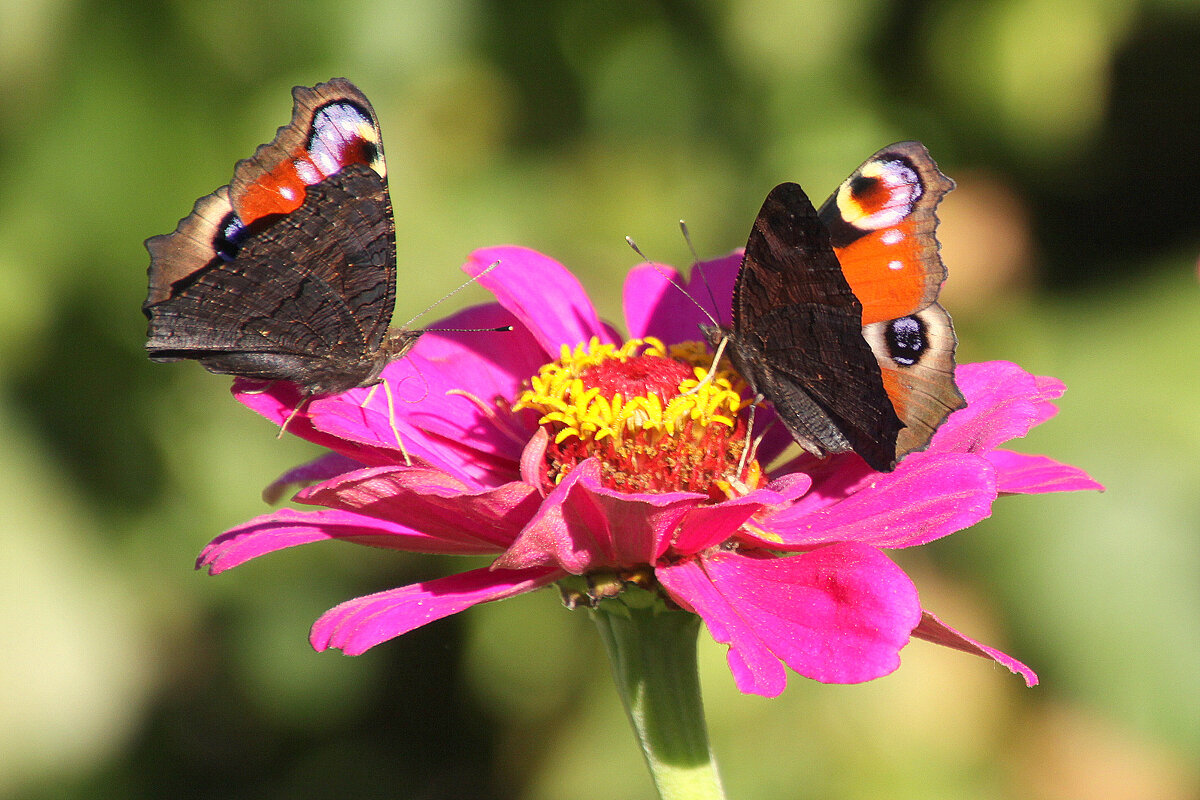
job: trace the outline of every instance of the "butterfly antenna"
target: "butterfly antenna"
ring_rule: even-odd
[[[709,296],[713,309],[718,307],[714,292],[701,263],[685,220],[681,219],[679,225],[681,233],[693,258],[693,264],[699,274]],[[712,365],[701,382],[693,391],[697,391],[706,383],[713,379],[718,365],[729,340],[727,336],[722,336],[713,358]],[[719,329],[720,325],[712,315],[708,314],[709,318],[712,322],[714,327]],[[750,421],[752,428],[753,420],[753,410]],[[739,474],[743,467],[739,466]],[[743,455],[743,466],[745,449]]]
[[[700,260],[689,231],[686,221],[681,219],[679,222],[680,229],[684,239],[693,258],[693,263],[700,275],[710,299],[713,309],[717,309],[718,305],[712,288],[703,269],[700,265]],[[706,315],[708,316],[714,327],[719,327],[719,324],[714,317],[705,310]]]
[[[700,260],[692,239],[690,233],[689,229],[685,220],[679,220],[679,225],[684,239],[693,258],[693,264],[697,264]]]
[[[501,261],[495,261],[477,275],[469,279],[451,291],[419,313],[402,326],[404,330],[410,330],[409,327],[413,322],[426,314],[434,308],[455,295],[500,265]],[[421,333],[428,332],[508,332],[514,330],[512,325],[481,329],[477,328],[464,329],[456,328],[451,329],[445,328],[428,328],[420,329]]]
[[[719,323],[711,313],[693,297],[668,274],[660,269],[658,265],[648,259],[631,237],[625,236],[626,242],[644,261],[662,274],[667,280],[696,306],[711,321],[713,328],[720,328]],[[682,395],[689,396],[698,393],[700,389],[713,380],[721,357],[727,342],[727,336],[722,338],[709,369],[697,385]],[[713,308],[716,308],[716,302],[710,287],[705,277],[705,284],[713,303]],[[680,223],[685,233],[690,248],[692,242],[686,232],[686,225],[681,219]],[[695,251],[692,247],[692,253],[695,258]]]
[[[508,325],[491,328],[483,328],[485,329],[475,328],[464,329],[456,328],[430,328],[420,329],[424,332],[510,332],[514,330],[513,325]]]
[[[431,310],[460,292],[468,286],[476,282],[485,275],[500,265],[499,260],[492,263],[478,274],[470,278],[454,289],[447,293],[442,297],[431,304],[412,318],[402,327],[407,330],[410,325],[418,319],[430,312]]]
[[[631,237],[626,236],[625,240],[634,252],[647,264],[656,270],[697,307],[709,320],[715,326],[720,326],[712,314],[680,285],[672,275],[658,264],[650,260],[641,250]],[[709,289],[710,296],[713,293]]]

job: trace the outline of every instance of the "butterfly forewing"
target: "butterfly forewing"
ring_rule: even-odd
[[[302,203],[308,186],[315,185],[352,163],[369,167],[386,181],[386,170],[381,133],[373,107],[361,91],[346,79],[336,78],[314,87],[294,87],[292,121],[278,129],[274,140],[258,147],[254,155],[237,163],[230,185],[231,202],[242,223],[248,225],[266,216],[289,213]]]

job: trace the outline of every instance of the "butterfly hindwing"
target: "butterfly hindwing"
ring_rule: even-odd
[[[820,217],[830,232],[831,243],[848,281],[863,308],[864,335],[881,366],[886,391],[905,428],[898,438],[896,457],[926,447],[934,431],[951,412],[966,405],[953,377],[955,338],[949,315],[935,302],[946,275],[935,233],[937,224],[936,209],[942,198],[955,184],[939,171],[925,147],[917,142],[901,142],[882,149],[862,164],[821,207]]]
[[[898,416],[906,425],[897,438],[896,453],[898,458],[912,451],[924,449],[938,427],[952,411],[965,406],[965,402],[954,381],[954,355],[956,340],[948,313],[936,302],[915,314],[894,320],[864,326],[863,335],[879,358],[884,386]]]

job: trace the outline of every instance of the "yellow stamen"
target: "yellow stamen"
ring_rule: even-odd
[[[556,444],[573,437],[586,441],[598,441],[609,438],[619,441],[630,434],[674,436],[688,419],[703,427],[718,424],[733,429],[737,413],[748,405],[734,388],[735,376],[727,370],[721,368],[714,379],[700,387],[701,380],[707,371],[698,364],[706,356],[700,343],[673,347],[670,352],[660,340],[651,337],[627,340],[620,347],[602,343],[594,336],[591,341],[572,348],[562,345],[559,360],[545,365],[529,380],[529,388],[520,395],[514,409],[529,408],[543,412],[539,424],[552,424],[560,429],[555,434]],[[695,365],[696,378],[682,381],[671,396],[663,397],[653,390],[644,395],[624,397],[619,391],[606,398],[598,386],[586,386],[582,377],[587,370],[612,360],[627,362],[630,358],[647,357],[678,359]]]

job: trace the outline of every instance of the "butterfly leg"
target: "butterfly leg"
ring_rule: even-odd
[[[751,436],[753,432],[755,418],[755,414],[758,403],[764,399],[759,394],[750,405],[750,410],[746,433],[746,443],[740,458],[736,474],[739,480],[741,480],[752,449],[756,451],[761,437],[751,445]],[[726,340],[722,340],[722,347],[723,347]],[[718,359],[720,354],[718,350]]]
[[[709,369],[705,375],[695,387],[683,393],[683,396],[688,396],[696,394],[702,388],[713,381],[725,348],[728,342],[728,338],[722,338],[716,350]]]
[[[312,398],[312,393],[304,395],[290,413],[281,426],[276,436],[277,439],[281,439],[285,432],[288,426],[299,413],[305,408]]]
[[[391,390],[390,385],[386,380],[382,382],[387,402],[388,416],[389,426],[393,434],[395,441],[403,456],[406,466],[412,466],[412,461],[403,443],[402,438],[396,425],[395,418],[394,398]],[[371,387],[373,392],[375,387]]]

